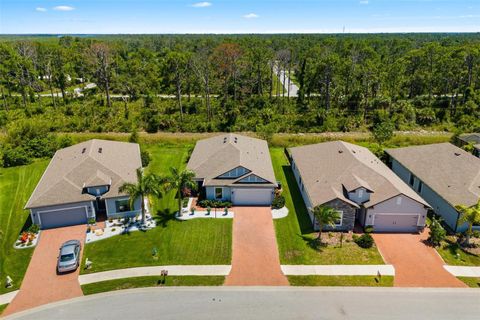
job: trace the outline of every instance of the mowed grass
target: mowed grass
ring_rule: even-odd
[[[345,242],[342,247],[330,246],[318,248],[315,244],[315,239],[317,235],[314,231],[304,203],[297,185],[292,171],[289,165],[283,148],[270,148],[271,155],[276,178],[282,183],[283,193],[286,200],[286,205],[289,210],[288,216],[282,219],[274,220],[274,222],[281,264],[318,264],[322,265],[329,264],[384,264],[384,261],[375,246],[369,249],[365,249],[361,248],[353,242]]]
[[[29,215],[29,211],[23,209],[27,201],[48,164],[48,161],[42,160],[29,165],[12,168],[0,168],[0,280],[1,284],[0,289],[0,294],[19,289],[34,249],[33,248],[19,249],[14,249],[13,246]],[[7,275],[13,279],[13,287],[8,289],[4,287],[4,282]]]
[[[480,278],[476,277],[459,277],[457,278],[466,284],[470,287],[473,288],[480,288]]]
[[[163,265],[200,265],[230,264],[231,260],[232,228],[232,219],[199,219],[187,221],[179,221],[174,218],[174,214],[177,209],[177,201],[171,191],[153,204],[154,217],[157,221],[158,227],[145,232],[138,231],[91,243],[85,246],[84,261],[88,257],[93,263],[92,268],[88,270],[82,269],[81,273],[90,273],[108,270],[142,266]],[[182,168],[186,167],[186,161],[191,145],[150,145],[146,147],[153,157],[147,171],[162,175],[167,175],[171,166]],[[158,252],[155,258],[151,253],[154,249]]]
[[[160,276],[146,276],[144,277],[139,277],[120,279],[100,282],[84,285],[81,286],[84,295],[89,295],[104,292],[137,288],[148,287],[171,286],[219,286],[223,284],[225,277],[221,276],[167,276],[164,285],[158,282],[163,278]]]
[[[2,304],[4,305],[0,305],[0,315],[1,315],[8,305],[9,304]]]
[[[445,262],[445,263],[449,265],[468,266],[480,266],[480,255],[476,255],[465,251],[457,244],[453,242],[449,241],[444,241],[440,246],[436,248],[438,252]]]
[[[383,276],[379,278],[375,276],[288,276],[289,283],[293,286],[347,286],[362,287],[366,286],[371,287],[393,287],[394,276]]]

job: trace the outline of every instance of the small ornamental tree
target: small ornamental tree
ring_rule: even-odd
[[[383,121],[383,122],[376,124],[372,129],[372,133],[373,137],[378,144],[382,145],[386,142],[390,140],[394,135],[394,124],[388,121]]]
[[[473,225],[480,224],[480,199],[475,206],[471,206],[473,207],[468,207],[464,205],[457,205],[456,208],[461,215],[458,221],[458,225],[466,223],[469,224],[465,233],[466,236],[465,241],[465,245],[468,246],[470,245],[470,238],[472,234]]]
[[[430,231],[429,232],[429,236],[428,241],[434,246],[439,246],[446,236],[446,231],[442,226],[440,222],[440,219],[435,219],[437,218],[433,217],[429,227]]]

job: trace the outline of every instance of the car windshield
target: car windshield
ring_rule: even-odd
[[[74,259],[74,254],[72,253],[68,254],[62,255],[61,254],[60,261],[63,262],[69,261]]]

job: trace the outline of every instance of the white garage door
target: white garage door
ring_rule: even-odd
[[[273,189],[257,188],[233,188],[232,201],[233,205],[270,205],[272,200],[272,195]]]
[[[73,208],[66,208],[61,210],[55,211],[49,211],[39,212],[42,230],[43,229],[70,226],[72,225],[85,224],[87,223],[87,216],[85,207],[77,207]]]
[[[375,214],[374,221],[374,231],[381,232],[417,232],[418,228],[417,226],[419,215],[414,215],[400,214],[396,215],[390,214]]]

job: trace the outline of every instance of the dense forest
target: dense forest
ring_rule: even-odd
[[[183,132],[241,131],[284,132],[364,131],[377,127],[390,130],[410,130],[423,129],[447,131],[480,131],[480,34],[325,35],[129,35],[107,36],[0,36],[0,127],[3,132],[3,160],[43,156],[69,141],[45,140],[56,132],[129,132],[133,130]],[[289,83],[299,88],[291,92]]]

